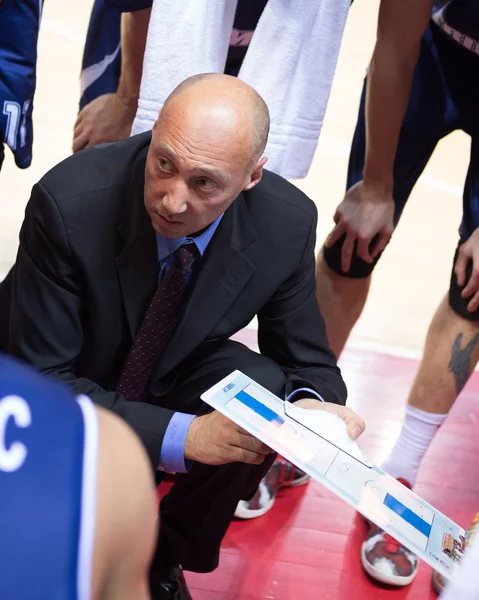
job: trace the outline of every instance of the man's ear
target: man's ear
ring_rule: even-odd
[[[258,184],[261,180],[263,172],[263,168],[266,163],[268,159],[265,155],[265,157],[258,161],[250,175],[249,181],[242,191],[246,191],[251,189]]]

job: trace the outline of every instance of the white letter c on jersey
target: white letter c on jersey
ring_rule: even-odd
[[[0,400],[0,470],[6,472],[13,472],[19,469],[25,461],[27,454],[27,448],[23,443],[16,441],[7,449],[5,445],[6,429],[7,423],[10,417],[13,418],[15,425],[20,428],[25,428],[31,425],[31,412],[27,403],[23,398],[13,395],[9,395]]]

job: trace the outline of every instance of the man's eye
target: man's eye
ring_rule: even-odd
[[[159,158],[158,161],[158,163],[161,169],[164,170],[171,170],[171,162],[164,158]]]
[[[215,185],[212,181],[205,178],[201,178],[197,180],[197,182],[199,187],[204,190],[209,190],[214,189]]]

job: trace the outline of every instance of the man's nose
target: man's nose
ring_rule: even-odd
[[[186,211],[187,206],[188,192],[187,187],[179,182],[174,184],[170,185],[163,199],[163,206],[168,215],[173,215],[180,214]]]

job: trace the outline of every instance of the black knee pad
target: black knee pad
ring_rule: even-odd
[[[458,256],[459,250],[462,244],[467,240],[461,238],[455,253],[451,275],[450,285],[448,298],[450,307],[459,315],[466,319],[473,321],[479,321],[479,309],[471,313],[467,308],[467,306],[471,298],[466,299],[461,297],[461,294],[465,286],[459,286],[458,284],[456,275],[454,269]],[[470,259],[466,269],[466,285],[472,273],[473,263]]]
[[[348,272],[341,271],[341,250],[346,237],[344,234],[337,242],[330,247],[323,246],[323,256],[326,263],[331,270],[336,273],[345,277],[355,279],[367,278],[372,272],[382,253],[380,253],[376,256],[371,264],[366,262],[356,255],[357,241],[355,244],[350,268]],[[370,243],[370,247],[375,244],[379,236],[375,236]]]

